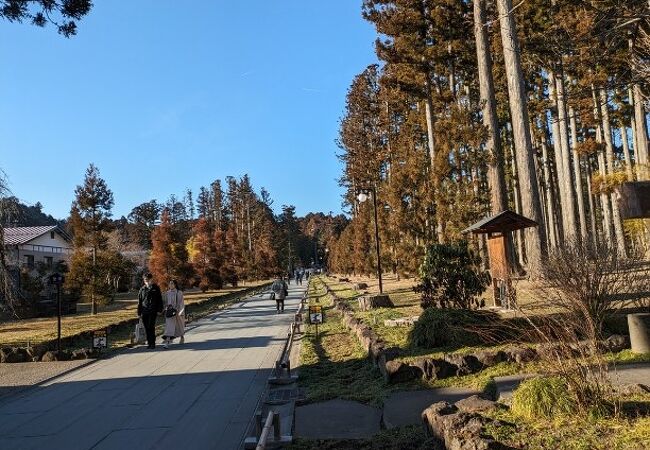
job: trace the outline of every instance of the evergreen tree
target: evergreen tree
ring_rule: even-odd
[[[107,233],[111,228],[112,224],[110,219],[114,203],[113,194],[100,174],[99,169],[91,163],[86,172],[83,184],[78,186],[75,190],[75,199],[72,203],[70,217],[70,225],[74,241],[74,252],[71,259],[70,272],[66,283],[69,288],[88,296],[91,302],[91,314],[97,314],[97,302],[96,293],[106,299],[106,292],[110,292],[110,287],[106,279],[106,271],[110,268],[100,262],[108,258],[103,255],[107,246]]]
[[[0,17],[11,22],[22,22],[26,21],[40,27],[45,27],[48,23],[55,26],[60,34],[66,37],[69,37],[76,34],[77,28],[76,22],[80,20],[89,13],[92,6],[92,0],[63,0],[59,1],[45,0],[0,0]]]
[[[190,259],[197,277],[199,278],[198,287],[204,292],[210,289],[220,289],[223,285],[220,272],[221,266],[221,262],[208,221],[204,218],[199,218],[193,226],[193,234],[190,240],[189,246],[190,250]]]

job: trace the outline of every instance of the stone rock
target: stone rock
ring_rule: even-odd
[[[538,356],[537,352],[533,349],[529,347],[516,347],[505,350],[505,353],[509,362],[515,362],[521,364],[529,362],[536,360]]]
[[[48,351],[44,353],[41,359],[41,361],[46,362],[50,362],[57,361],[57,353],[54,351]]]
[[[35,362],[40,360],[45,352],[47,351],[47,348],[42,346],[32,346],[27,348],[27,353],[28,359]]]
[[[66,351],[59,351],[61,352],[53,351],[47,351],[42,357],[41,361],[45,362],[62,361],[67,361],[71,359],[70,353]]]
[[[77,349],[72,352],[71,357],[72,360],[80,360],[85,359],[92,358],[97,356],[97,351],[93,349],[83,348],[81,349]]]
[[[605,339],[603,343],[605,348],[610,351],[616,353],[629,348],[629,338],[626,336],[620,335],[612,335]]]
[[[447,450],[510,450],[507,446],[503,445],[484,433],[484,429],[487,424],[493,423],[498,424],[499,422],[482,416],[478,414],[459,411],[457,407],[446,402],[440,402],[432,405],[423,411],[422,418],[428,436],[432,437],[436,444]]]
[[[11,348],[6,347],[2,347],[1,349],[0,347],[0,363],[5,363],[7,359],[13,352]]]
[[[539,356],[545,359],[554,358],[556,357],[557,352],[561,351],[559,344],[553,343],[545,343],[537,345],[536,350]]]
[[[354,285],[354,289],[357,290],[364,290],[368,288],[368,284],[363,282],[359,282]]]
[[[431,380],[444,379],[456,375],[459,367],[447,361],[439,359],[424,358],[416,360],[414,364],[422,370],[423,376],[426,379]]]
[[[456,374],[458,376],[462,376],[479,372],[485,367],[475,356],[470,354],[466,355],[451,354],[447,354],[444,358],[447,362],[456,366],[457,367]]]
[[[472,354],[478,361],[486,367],[490,367],[499,363],[507,360],[507,355],[502,351],[480,351]]]
[[[392,360],[385,363],[385,378],[388,383],[392,384],[411,381],[421,377],[422,373],[419,368],[399,361]]]
[[[358,301],[359,303],[359,310],[362,311],[368,311],[368,310],[382,307],[393,308],[394,306],[389,296],[385,294],[379,295],[372,295],[359,297]]]
[[[384,357],[386,361],[390,361],[395,359],[399,357],[402,353],[402,349],[399,347],[389,347],[384,350]]]
[[[395,319],[388,319],[384,320],[384,326],[391,327],[409,326],[413,326],[415,322],[419,319],[419,316],[410,316],[412,317],[407,317]]]
[[[28,359],[27,353],[25,349],[12,347],[12,348],[7,347],[0,349],[0,363],[18,363],[27,361]]]
[[[392,347],[388,348],[384,348],[380,353],[377,359],[376,363],[385,379],[388,379],[386,368],[386,364],[390,361],[392,361],[399,357],[402,353],[400,347]]]
[[[486,411],[501,408],[502,405],[494,401],[486,399],[478,395],[474,395],[458,401],[455,404],[459,411],[470,413],[474,413]]]

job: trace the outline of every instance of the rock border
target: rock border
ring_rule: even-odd
[[[376,334],[372,328],[361,320],[355,317],[353,309],[331,289],[327,283],[323,281],[326,291],[332,298],[334,308],[342,314],[342,322],[355,335],[374,365],[378,367],[384,378],[389,384],[407,382],[422,378],[426,380],[435,380],[478,373],[483,370],[502,362],[522,364],[539,360],[542,355],[549,350],[548,346],[540,345],[536,347],[522,346],[513,346],[498,350],[482,350],[467,354],[450,353],[441,358],[417,358],[410,362],[396,361],[398,357],[402,355],[402,350],[398,347],[386,347],[386,343]],[[603,351],[617,352],[629,347],[629,338],[621,335],[612,335],[603,341],[602,346]]]

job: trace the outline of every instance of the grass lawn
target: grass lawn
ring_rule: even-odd
[[[650,417],[632,416],[626,417],[623,413],[619,417],[591,418],[577,415],[552,419],[537,418],[533,421],[524,419],[516,416],[509,410],[500,410],[484,414],[503,421],[504,425],[491,428],[487,430],[494,438],[503,443],[518,448],[541,450],[642,450],[650,448]],[[646,408],[650,408],[650,394],[643,399],[636,400],[646,404]]]
[[[299,384],[307,389],[307,401],[312,402],[336,398],[355,400],[376,405],[381,404],[385,389],[384,382],[378,370],[367,360],[365,352],[356,339],[344,326],[341,321],[341,314],[334,310],[329,297],[325,293],[325,287],[319,278],[310,279],[308,302],[313,305],[317,300],[323,305],[324,323],[319,326],[319,333],[317,337],[315,325],[307,325],[301,348],[301,365],[299,371]]]
[[[78,335],[78,334],[108,327],[136,318],[137,300],[137,293],[132,293],[128,295],[120,295],[113,304],[99,307],[99,313],[93,316],[88,313],[80,313],[62,317],[62,338]],[[57,331],[57,317],[46,317],[11,321],[0,322],[0,345],[11,345],[24,346],[29,342],[35,345],[56,339]],[[211,312],[211,308],[219,309],[225,305],[221,302],[204,302],[207,298],[228,296],[252,287],[267,284],[268,281],[253,282],[244,287],[226,288],[221,290],[204,292],[198,291],[190,291],[185,293],[185,301],[188,310],[194,317]],[[112,344],[124,341],[118,330],[111,330],[109,338]],[[129,328],[124,334],[124,338],[128,340],[129,333],[133,330]]]

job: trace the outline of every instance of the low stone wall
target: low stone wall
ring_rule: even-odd
[[[326,292],[332,297],[334,308],[342,314],[342,322],[356,337],[368,355],[373,364],[379,368],[383,376],[388,380],[387,363],[393,360],[399,356],[400,352],[399,348],[386,348],[385,343],[369,326],[359,319],[354,316],[354,312],[350,306],[344,301],[325,283]]]
[[[434,403],[422,412],[422,420],[427,435],[435,441],[433,448],[443,448],[447,450],[514,450],[513,448],[497,441],[487,433],[487,429],[506,425],[506,423],[483,416],[481,412],[497,408],[504,408],[500,404],[474,396],[452,404],[445,402]]]
[[[342,320],[346,327],[355,335],[370,359],[380,370],[385,380],[391,384],[411,381],[420,378],[428,380],[434,380],[477,373],[487,368],[503,362],[522,364],[538,360],[549,350],[548,346],[539,345],[535,348],[527,346],[514,346],[500,350],[483,350],[468,354],[447,354],[442,358],[419,358],[409,362],[395,361],[403,353],[399,347],[387,347],[384,341],[374,332],[372,328],[359,319],[355,317],[354,312],[347,302],[338,297],[336,293],[324,282],[327,293],[331,296],[335,309],[342,313]],[[620,335],[613,335],[606,339],[601,345],[603,352],[617,352],[629,347],[629,339]]]

